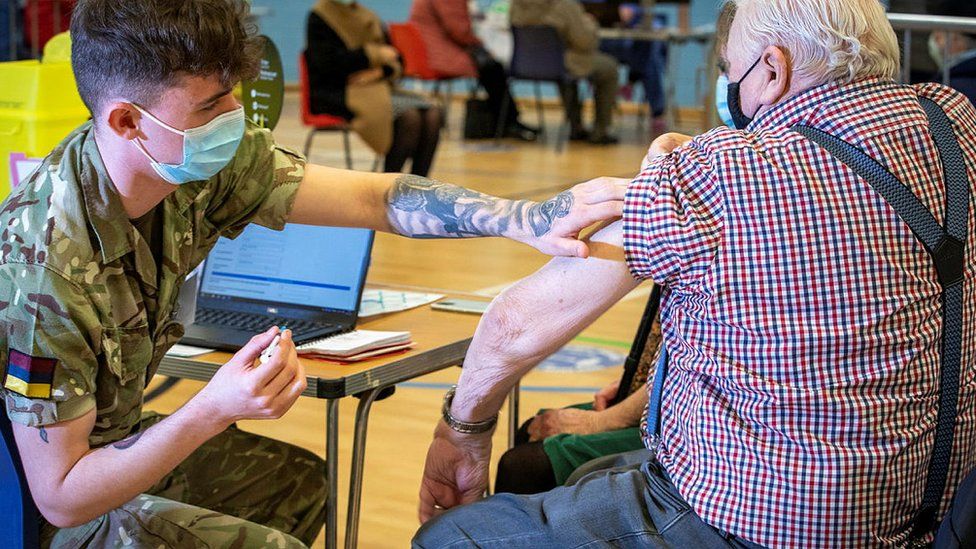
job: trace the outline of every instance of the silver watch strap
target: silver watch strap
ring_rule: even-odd
[[[452,429],[463,434],[478,434],[490,431],[495,427],[498,419],[498,414],[496,414],[489,419],[477,422],[468,422],[456,419],[451,414],[450,410],[456,390],[457,385],[453,385],[444,396],[442,411],[442,417],[446,424]]]

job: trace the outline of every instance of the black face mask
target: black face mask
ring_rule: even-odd
[[[761,56],[751,66],[738,82],[730,82],[728,85],[727,99],[729,111],[731,115],[733,123],[737,129],[743,130],[752,122],[753,118],[746,116],[742,110],[739,91],[740,85],[758,64],[761,59]]]

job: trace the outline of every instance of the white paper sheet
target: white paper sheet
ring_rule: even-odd
[[[181,358],[189,358],[214,352],[214,349],[210,349],[191,346],[187,345],[177,344],[167,351],[166,355]]]
[[[373,289],[364,291],[358,316],[362,318],[412,309],[434,302],[444,297],[444,294],[437,294],[388,290]]]

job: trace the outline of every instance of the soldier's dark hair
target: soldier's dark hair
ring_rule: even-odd
[[[80,96],[93,115],[97,115],[109,99],[120,98],[148,106],[154,105],[162,91],[179,83],[184,76],[219,77],[224,86],[255,78],[259,72],[262,43],[244,0],[80,0],[74,9],[71,22],[73,70]]]

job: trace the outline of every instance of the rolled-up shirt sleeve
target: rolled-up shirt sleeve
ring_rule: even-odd
[[[649,279],[674,289],[687,289],[698,284],[712,263],[722,242],[724,211],[723,192],[712,160],[696,139],[688,144],[652,161],[630,185],[626,194],[623,219],[624,225],[624,243],[627,262],[633,276],[638,279]]]

